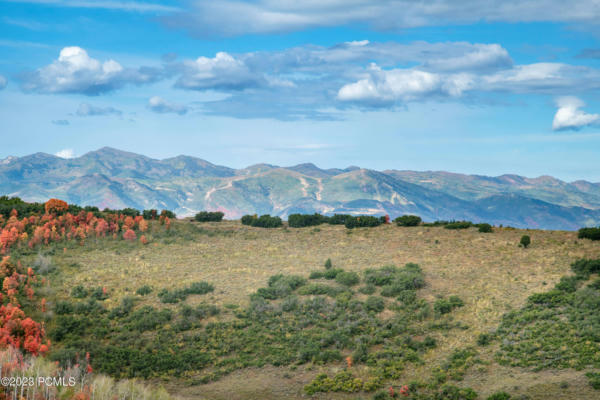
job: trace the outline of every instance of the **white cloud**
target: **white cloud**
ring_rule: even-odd
[[[76,112],[77,116],[95,116],[112,115],[116,115],[121,116],[123,112],[119,110],[112,107],[102,107],[94,106],[88,103],[81,103],[78,108]]]
[[[0,90],[4,89],[7,85],[7,81],[5,77],[1,75],[0,76]]]
[[[62,119],[58,120],[51,120],[52,124],[60,126],[66,126],[70,125],[70,122],[67,120]]]
[[[568,96],[570,97],[562,97],[557,100],[558,109],[554,117],[552,126],[553,130],[577,130],[584,127],[600,123],[600,114],[589,114],[579,109],[585,106],[585,103],[576,97]]]
[[[167,26],[188,31],[191,35],[203,37],[287,32],[319,27],[339,26],[351,24],[366,24],[376,29],[389,31],[424,26],[467,24],[481,21],[496,22],[573,22],[595,24],[600,17],[600,10],[597,0],[574,0],[567,2],[560,0],[507,0],[500,2],[496,0],[438,0],[431,2],[408,0],[384,0],[375,2],[371,0],[321,0],[287,1],[259,0],[251,2],[236,0],[226,0],[216,1],[197,0],[190,1],[188,9],[162,18]]]
[[[179,8],[157,4],[133,1],[101,0],[19,0],[7,0],[5,1],[16,3],[25,3],[51,5],[59,7],[80,8],[93,8],[115,10],[141,12],[158,12],[165,13],[179,11],[181,10]]]
[[[72,149],[63,149],[54,154],[56,155],[55,156],[66,159],[74,158],[75,156],[74,150]]]
[[[473,78],[468,74],[440,74],[414,69],[401,69],[383,70],[373,63],[368,71],[368,77],[351,84],[344,85],[338,92],[338,100],[377,104],[389,104],[399,101],[407,102],[421,99],[425,97],[440,95],[444,96],[459,97],[466,91],[471,89],[473,85]]]
[[[123,68],[119,63],[111,59],[102,62],[89,56],[85,50],[76,46],[62,48],[57,60],[50,64],[24,76],[23,81],[23,88],[27,91],[31,91],[43,93],[79,93],[89,95],[96,95],[120,88],[128,83],[140,84],[155,81],[161,73],[145,66],[136,70]]]
[[[264,84],[264,79],[260,74],[256,74],[250,71],[246,64],[241,60],[236,58],[225,52],[218,52],[214,58],[200,57],[195,60],[189,60],[184,62],[181,66],[181,75],[177,81],[176,86],[184,89],[203,90],[211,89],[222,90],[240,90]]]
[[[181,115],[186,114],[188,110],[186,106],[168,102],[162,98],[158,96],[154,96],[149,99],[148,104],[148,108],[152,111],[158,113],[173,113]]]

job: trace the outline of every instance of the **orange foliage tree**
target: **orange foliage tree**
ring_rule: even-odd
[[[65,201],[58,199],[49,199],[45,204],[45,210],[47,214],[56,214],[58,215],[63,213],[67,211],[68,209],[68,205]]]

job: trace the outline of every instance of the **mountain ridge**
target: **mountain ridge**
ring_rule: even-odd
[[[310,162],[286,167],[262,163],[238,169],[215,164],[197,157],[183,155],[162,159],[158,159],[109,147],[103,147],[78,157],[66,159],[40,152],[20,157],[8,157],[0,161],[0,195],[18,196],[29,201],[43,201],[53,196],[78,204],[112,208],[133,207],[143,209],[168,207],[183,217],[201,210],[221,210],[230,218],[238,218],[245,214],[268,213],[285,217],[294,212],[346,213],[396,216],[407,213],[420,215],[424,220],[447,219],[468,219],[525,228],[570,229],[600,224],[600,184],[581,180],[566,182],[548,175],[532,178],[511,174],[497,176],[469,175],[444,171],[374,170],[354,166],[323,169]]]

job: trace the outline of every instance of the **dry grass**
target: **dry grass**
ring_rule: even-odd
[[[113,303],[146,283],[156,289],[145,301],[156,302],[157,289],[182,287],[191,282],[204,280],[214,284],[215,292],[201,298],[221,306],[228,304],[247,305],[249,294],[264,286],[270,276],[278,273],[308,275],[310,271],[320,269],[327,258],[331,258],[335,266],[354,271],[391,264],[402,265],[408,262],[420,263],[426,277],[427,287],[419,292],[427,299],[456,294],[464,300],[465,306],[455,312],[455,318],[469,326],[468,330],[453,330],[439,340],[438,347],[426,355],[427,366],[406,373],[406,379],[421,376],[446,357],[452,349],[474,343],[478,334],[495,328],[506,311],[522,306],[529,294],[547,290],[569,271],[570,262],[582,257],[600,257],[600,244],[585,240],[577,240],[574,232],[552,231],[527,231],[533,241],[529,249],[518,248],[518,242],[524,230],[497,229],[491,234],[481,234],[476,229],[449,230],[438,227],[399,228],[391,225],[348,232],[343,226],[322,225],[318,228],[288,229],[262,229],[243,226],[236,222],[202,224],[209,229],[234,232],[227,235],[198,235],[197,240],[168,244],[152,244],[117,253],[110,249],[96,250],[78,249],[54,256],[55,264],[66,266],[76,261],[80,268],[70,268],[61,283],[64,296],[75,284],[107,286],[111,291]],[[482,394],[502,389],[517,393],[527,393],[535,399],[561,398],[576,399],[599,398],[599,394],[588,388],[582,372],[566,371],[536,373],[501,367],[493,364],[480,371],[476,366],[466,377],[464,382]],[[265,368],[260,370],[239,371],[217,382],[199,387],[177,388],[178,393],[190,398],[239,399],[302,398],[302,387],[317,371]],[[492,360],[494,347],[483,351],[482,358]],[[565,381],[571,383],[567,389],[559,388],[559,383]],[[325,398],[349,398],[335,394]],[[190,296],[189,302],[198,301],[198,296]],[[556,397],[549,397],[557,389]]]

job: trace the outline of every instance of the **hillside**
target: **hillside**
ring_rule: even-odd
[[[50,300],[65,309],[96,307],[94,313],[61,311],[60,322],[48,325],[58,356],[69,353],[66,348],[90,347],[95,368],[112,375],[126,377],[137,374],[162,383],[172,393],[184,399],[302,399],[321,373],[331,377],[345,371],[365,382],[385,365],[387,377],[378,385],[385,390],[391,383],[397,389],[411,382],[411,393],[427,392],[437,387],[473,388],[481,400],[498,391],[508,392],[515,398],[535,400],[558,399],[576,400],[596,399],[599,393],[590,386],[585,374],[594,367],[575,368],[570,364],[544,364],[541,368],[514,366],[502,362],[509,354],[502,336],[480,345],[480,335],[497,331],[510,311],[520,312],[532,294],[548,292],[563,276],[571,274],[569,265],[580,258],[600,258],[600,246],[588,240],[577,240],[575,232],[525,231],[503,228],[486,235],[473,228],[459,231],[433,227],[403,228],[391,225],[349,231],[341,226],[322,225],[317,228],[260,229],[244,226],[235,221],[201,224],[179,220],[168,234],[154,227],[148,230],[149,245],[116,241],[89,242],[86,246],[70,245],[63,251],[49,251],[45,262],[57,268],[52,279],[55,296]],[[418,263],[412,279],[423,279],[413,299],[385,294],[386,286],[369,286],[369,269],[392,265],[403,266],[407,263]],[[373,389],[350,389],[316,394],[316,399],[373,399]],[[164,293],[181,293],[196,282],[208,282],[215,289],[171,302]],[[324,260],[331,258],[334,273],[356,274],[359,283],[324,278]],[[433,310],[439,299],[447,299],[458,296],[463,305],[443,314]],[[559,351],[567,361],[581,359],[569,352],[584,343],[560,350],[559,345],[544,341],[544,352]],[[81,287],[89,292],[102,285],[108,294],[99,301],[77,295],[73,288]],[[522,234],[530,234],[533,243],[527,250],[516,246]],[[561,342],[577,341],[579,335],[567,329],[560,334]],[[363,341],[370,343],[364,359],[354,349]],[[273,284],[287,280],[300,284],[299,290]],[[598,366],[597,357],[580,356],[583,361]],[[378,311],[366,313],[363,308],[370,303]],[[394,335],[376,338],[387,330],[396,330]],[[596,323],[589,319],[587,328],[591,333]],[[348,369],[346,357],[353,356],[353,365]],[[510,336],[510,343],[519,343],[517,336]],[[417,381],[432,386],[418,388]]]
[[[20,197],[29,201],[42,201],[54,197],[81,204],[112,208],[134,207],[139,209],[162,208],[174,210],[179,216],[189,216],[201,210],[219,210],[225,212],[227,218],[238,218],[245,214],[272,214],[284,217],[294,212],[313,213],[389,214],[392,218],[407,213],[418,214],[426,220],[447,219],[466,219],[525,228],[558,229],[574,230],[580,227],[600,224],[600,184],[581,181],[567,183],[551,177],[529,178],[511,175],[492,177],[456,174],[445,172],[385,171],[381,172],[357,167],[321,169],[311,163],[288,167],[260,164],[237,170],[192,157],[182,156],[159,160],[106,147],[70,160],[42,153],[21,157],[10,157],[0,162],[0,193]]]

